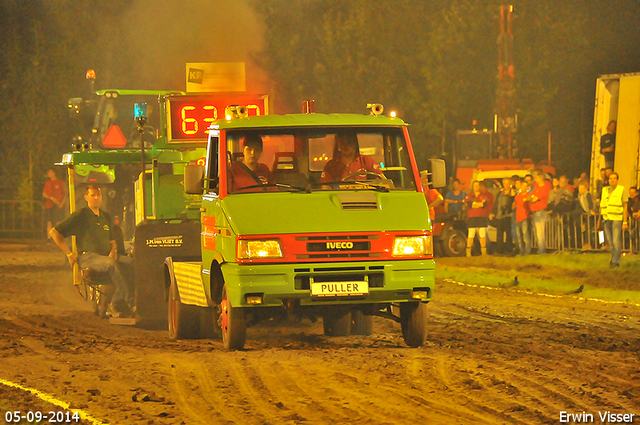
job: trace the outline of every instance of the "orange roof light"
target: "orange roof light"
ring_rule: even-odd
[[[94,70],[93,69],[89,69],[86,73],[86,79],[90,79],[94,80],[96,79],[96,75]]]

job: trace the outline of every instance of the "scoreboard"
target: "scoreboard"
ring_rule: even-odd
[[[217,93],[212,94],[177,96],[168,97],[166,103],[167,107],[168,137],[168,143],[183,143],[206,142],[208,138],[208,129],[212,122],[220,118],[224,118],[225,108],[230,105],[237,105],[246,106],[250,117],[264,115],[269,113],[268,95],[256,95],[232,93],[226,94]]]

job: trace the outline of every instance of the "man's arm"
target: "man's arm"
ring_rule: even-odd
[[[431,208],[434,208],[442,204],[443,203],[443,199],[442,195],[438,193],[438,196],[434,199],[430,205]]]
[[[63,235],[58,232],[55,227],[50,230],[50,235],[52,239],[65,254],[67,256],[69,263],[73,266],[77,261],[77,255],[75,254],[69,249],[64,241]]]
[[[623,230],[628,230],[628,215],[627,202],[623,202],[623,224],[622,226]]]

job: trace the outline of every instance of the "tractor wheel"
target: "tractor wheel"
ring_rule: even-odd
[[[400,304],[400,317],[402,334],[406,344],[410,347],[417,347],[421,346],[425,343],[427,335],[428,307],[426,303],[418,302],[404,302]]]
[[[222,291],[222,300],[220,304],[220,318],[219,323],[221,330],[224,347],[228,350],[241,350],[244,346],[246,338],[246,329],[245,310],[237,307],[233,307],[229,301],[227,294],[226,285],[224,285]]]
[[[351,322],[352,320],[350,311],[346,309],[332,309],[323,315],[323,322],[324,334],[327,336],[349,336],[351,332]]]
[[[367,336],[373,334],[373,316],[364,314],[362,310],[355,309],[351,313],[351,335],[363,335]]]
[[[200,312],[198,307],[181,303],[176,282],[171,281],[168,303],[168,322],[169,336],[171,340],[188,339],[193,339],[198,338],[200,329]]]
[[[466,254],[467,236],[459,229],[452,228],[446,230],[443,235],[441,239],[442,250],[444,255],[450,257],[458,257],[465,256]]]

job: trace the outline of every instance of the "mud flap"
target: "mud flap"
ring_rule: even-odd
[[[184,223],[158,223],[142,224],[136,228],[134,248],[137,316],[140,322],[167,323],[167,316],[164,269],[165,258],[169,257],[189,259],[195,261],[201,258],[201,245],[200,237],[201,227],[199,222],[186,222]]]

